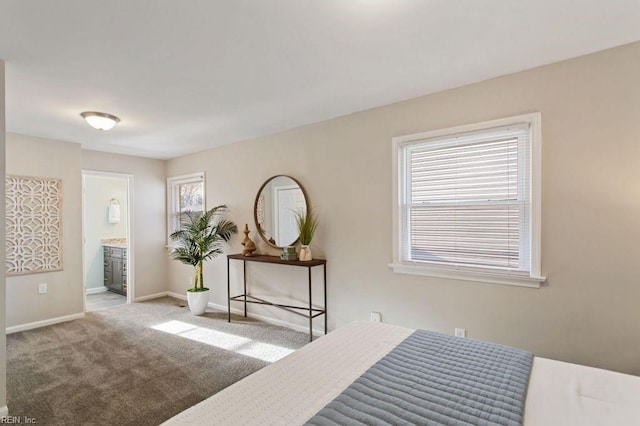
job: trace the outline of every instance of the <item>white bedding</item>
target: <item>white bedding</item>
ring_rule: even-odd
[[[167,421],[166,425],[301,425],[332,400],[365,371],[414,331],[407,328],[371,322],[356,322],[341,328],[319,339],[275,363],[264,368]],[[525,426],[574,425],[640,425],[640,377],[627,375],[535,357],[525,407]]]

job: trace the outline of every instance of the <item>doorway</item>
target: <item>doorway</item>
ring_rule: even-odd
[[[135,291],[134,287],[132,226],[133,182],[133,175],[82,170],[83,195],[82,199],[83,259],[83,295],[85,312],[98,310],[133,302]]]
[[[278,185],[273,187],[273,197],[274,219],[275,234],[277,237],[277,241],[293,241],[297,240],[299,232],[295,212],[303,212],[306,207],[306,203],[303,192],[298,185]]]

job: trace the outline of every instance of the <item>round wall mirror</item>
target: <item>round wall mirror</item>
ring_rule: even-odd
[[[278,175],[270,178],[261,186],[257,194],[254,206],[254,216],[256,227],[260,236],[266,243],[275,248],[281,248],[295,244],[298,240],[299,235],[295,211],[306,215],[307,205],[307,197],[300,183],[291,177],[283,175]]]

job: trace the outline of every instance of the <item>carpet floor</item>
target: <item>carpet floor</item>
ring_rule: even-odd
[[[7,390],[10,415],[32,417],[41,425],[156,425],[309,342],[307,334],[233,315],[231,324],[227,322],[227,313],[209,312],[199,317],[192,316],[183,301],[167,298],[120,306],[89,313],[82,319],[7,335]]]

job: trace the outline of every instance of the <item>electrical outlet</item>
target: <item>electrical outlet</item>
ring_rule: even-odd
[[[459,337],[466,338],[466,329],[460,328],[455,328],[455,336]]]
[[[38,293],[41,294],[46,294],[48,290],[47,287],[47,283],[40,283],[38,286]]]
[[[370,315],[370,320],[374,322],[382,322],[381,317],[381,313],[373,311],[372,311]]]

